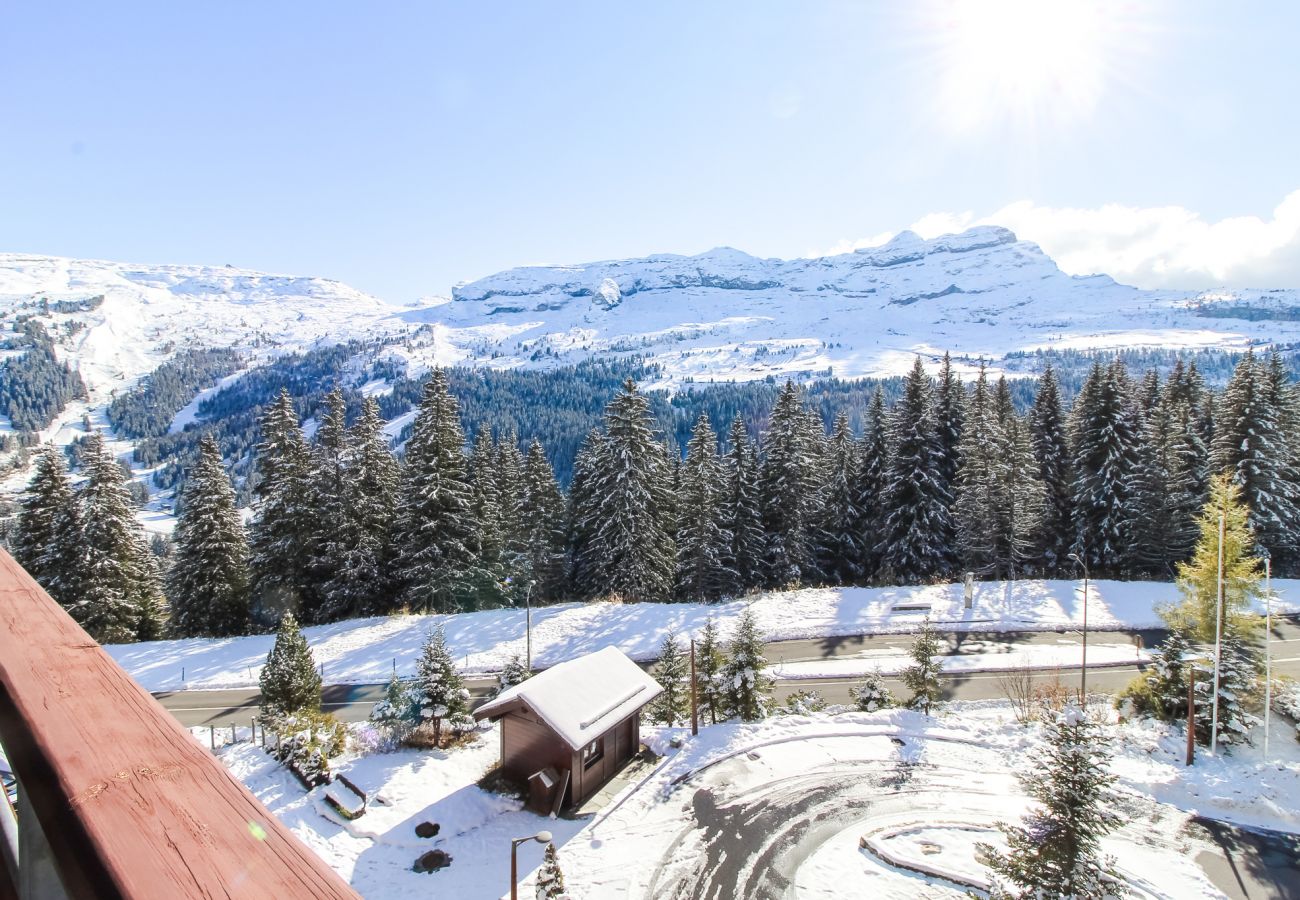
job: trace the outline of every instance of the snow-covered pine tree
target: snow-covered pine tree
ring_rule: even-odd
[[[998,532],[999,549],[998,554],[1000,571],[1008,577],[1014,578],[1032,569],[1040,562],[1041,532],[1046,506],[1045,488],[1038,476],[1038,468],[1034,458],[1028,426],[1013,412],[1002,424],[1001,452],[1003,463],[1000,469]]]
[[[57,601],[66,608],[76,602],[82,570],[81,560],[82,522],[80,506],[75,495],[62,452],[48,444],[37,453],[34,477],[21,497],[15,529],[11,537],[13,555],[29,574]]]
[[[766,542],[764,564],[768,583],[778,587],[798,584],[816,573],[811,536],[813,505],[819,480],[818,448],[810,440],[809,420],[799,392],[793,382],[787,381],[779,394],[769,419],[769,428],[763,442],[763,456],[759,470],[759,502]]]
[[[180,637],[214,636],[225,637],[248,633],[250,594],[247,541],[242,519],[236,507],[235,496],[216,441],[208,434],[200,443],[198,460],[190,472],[183,491],[182,508],[173,534],[174,546],[167,584],[172,610],[172,631]]]
[[[524,567],[533,583],[533,594],[541,604],[554,602],[562,597],[566,583],[566,512],[565,503],[550,464],[540,443],[535,440],[529,445],[524,464],[521,497],[516,509],[523,542]]]
[[[986,843],[977,846],[983,862],[993,871],[994,883],[992,898],[1072,898],[1092,900],[1121,897],[1129,893],[1126,885],[1118,878],[1113,863],[1102,854],[1099,840],[1122,823],[1110,807],[1108,792],[1116,777],[1108,771],[1109,755],[1104,737],[1082,710],[1071,707],[1045,721],[1043,745],[1032,753],[1029,768],[1019,777],[1024,790],[1040,804],[1024,816],[1020,825],[999,824],[1009,846],[1005,853]]]
[[[472,518],[477,525],[480,546],[479,565],[487,576],[480,585],[472,608],[493,608],[508,604],[505,579],[514,572],[508,561],[508,536],[503,513],[501,493],[497,481],[496,449],[488,428],[482,427],[476,435],[469,458],[468,471],[472,494]]]
[[[1243,358],[1219,398],[1214,411],[1214,432],[1210,450],[1210,467],[1213,472],[1229,470],[1242,490],[1242,499],[1250,511],[1250,524],[1260,545],[1270,553],[1277,571],[1290,572],[1300,538],[1300,492],[1288,442],[1280,421],[1282,398],[1278,396],[1268,368],[1248,352]]]
[[[934,402],[932,414],[935,430],[935,441],[939,456],[939,482],[950,502],[955,495],[957,469],[960,465],[965,413],[966,392],[960,378],[953,372],[949,356],[946,351],[935,383]],[[944,552],[941,570],[955,573],[961,557],[956,520],[949,514],[943,524],[944,531],[939,543]]]
[[[322,682],[310,648],[292,612],[287,610],[281,619],[274,644],[260,673],[261,708],[264,716],[273,718],[308,711],[318,710],[320,706]]]
[[[373,398],[365,398],[360,415],[347,434],[344,499],[346,506],[333,550],[333,569],[321,589],[320,618],[326,622],[361,615],[373,615],[391,612],[394,607],[390,565],[393,552],[392,529],[399,477],[397,463],[391,451],[378,404]]]
[[[1030,441],[1044,493],[1044,515],[1040,533],[1041,564],[1048,575],[1060,573],[1065,564],[1073,541],[1073,511],[1071,458],[1059,387],[1055,372],[1050,365],[1044,369],[1029,421]]]
[[[1004,437],[988,382],[985,364],[981,362],[980,371],[966,406],[965,425],[959,450],[961,464],[956,473],[954,512],[965,568],[986,577],[996,572],[1000,562],[999,520],[1002,497],[1000,493],[1004,478],[1003,468],[1008,464],[1003,455]]]
[[[310,454],[303,437],[296,408],[287,390],[282,390],[261,420],[261,440],[256,449],[256,470],[253,490],[256,500],[256,515],[249,529],[250,561],[254,621],[263,626],[279,623],[284,612],[312,611],[317,603],[310,593],[308,565],[311,561],[314,525],[310,511]]]
[[[727,560],[728,568],[735,572],[736,580],[733,592],[737,594],[762,583],[765,543],[758,497],[758,461],[742,417],[738,414],[733,420],[729,432],[729,448],[726,458],[725,479],[725,526],[730,534],[731,544]]]
[[[850,429],[847,416],[842,413],[837,416],[828,449],[825,481],[814,517],[814,543],[819,571],[833,584],[852,584],[861,580],[864,549],[860,528],[861,516],[857,506],[857,479],[860,468],[856,444]]]
[[[1153,715],[1165,721],[1173,721],[1186,718],[1188,680],[1193,664],[1187,659],[1191,647],[1185,636],[1177,631],[1172,631],[1156,650],[1151,667],[1134,681],[1141,683],[1141,691],[1125,691],[1138,705],[1138,713]]]
[[[581,598],[594,597],[604,588],[607,560],[602,557],[595,539],[598,528],[601,498],[597,490],[599,472],[606,467],[607,439],[597,428],[588,433],[576,454],[569,492],[568,513],[568,535],[569,575],[572,592]]]
[[[700,714],[708,713],[710,724],[716,724],[721,719],[725,719],[728,711],[728,696],[727,687],[724,683],[726,662],[715,621],[709,617],[702,629],[695,648],[696,664],[695,668],[697,701]]]
[[[670,632],[664,638],[654,670],[654,676],[664,691],[651,703],[647,712],[651,721],[657,724],[673,726],[686,721],[690,715],[690,685],[689,658],[683,652],[675,633]]]
[[[1161,400],[1147,412],[1134,475],[1133,501],[1134,507],[1134,561],[1136,569],[1152,576],[1166,578],[1173,573],[1175,565],[1190,556],[1196,536],[1196,517],[1204,501],[1205,477],[1205,453],[1187,407],[1182,403],[1173,405]]]
[[[1081,555],[1094,574],[1122,574],[1129,567],[1132,545],[1132,492],[1136,452],[1127,377],[1121,361],[1104,368],[1097,362],[1085,381],[1072,413],[1071,430],[1074,482],[1072,495],[1075,512],[1075,537],[1072,551]]]
[[[902,671],[901,678],[904,684],[913,694],[907,705],[911,708],[928,715],[941,696],[941,666],[939,658],[941,646],[927,614],[909,652],[913,663]]]
[[[312,603],[299,609],[298,615],[303,622],[318,623],[332,620],[340,612],[335,608],[326,609],[325,587],[338,570],[343,546],[348,540],[347,535],[351,513],[347,469],[348,446],[346,421],[347,405],[341,389],[337,387],[325,397],[325,405],[309,452],[310,466],[308,495],[310,531],[310,561],[307,570],[310,586],[307,596],[312,597]]]
[[[499,436],[494,448],[494,467],[505,546],[510,555],[523,553],[526,523],[520,514],[520,505],[523,501],[525,457],[521,451],[518,436],[514,429],[509,429]]]
[[[884,507],[882,499],[889,462],[887,438],[887,418],[881,390],[877,388],[873,393],[864,423],[864,429],[858,452],[858,469],[854,478],[855,504],[859,519],[856,527],[862,547],[861,566],[865,579],[875,579],[880,566],[881,527]]]
[[[82,521],[81,570],[77,595],[68,608],[71,615],[96,640],[102,643],[121,643],[136,640],[142,629],[150,633],[158,631],[158,618],[164,605],[158,567],[152,558],[135,517],[122,468],[104,445],[102,435],[95,433],[82,447],[83,467],[89,477],[79,491]]]
[[[931,400],[931,385],[918,355],[905,383],[904,394],[892,411],[889,433],[889,462],[882,496],[883,518],[881,530],[880,554],[885,577],[901,583],[918,583],[948,574],[954,549],[944,543],[951,535],[952,523],[950,513],[951,495],[938,477],[939,454]]]
[[[417,666],[418,701],[422,717],[433,725],[435,746],[440,746],[443,726],[458,730],[469,722],[470,695],[446,645],[443,629],[439,627],[427,634]]]
[[[764,643],[752,609],[746,608],[741,614],[728,649],[728,656],[722,675],[727,694],[728,707],[731,714],[743,721],[752,722],[766,717],[770,704],[773,681],[766,671],[767,663],[764,653]]]
[[[603,561],[601,591],[632,601],[665,601],[671,596],[675,561],[674,539],[668,528],[671,511],[671,474],[661,445],[654,439],[648,401],[630,378],[605,410],[605,451],[600,455],[591,490],[597,501],[594,531],[589,549]]]
[[[1224,597],[1222,628],[1246,635],[1255,633],[1260,627],[1260,619],[1249,611],[1253,600],[1259,596],[1262,573],[1261,560],[1255,555],[1254,541],[1249,522],[1249,514],[1241,498],[1241,489],[1229,473],[1225,472],[1211,478],[1209,499],[1197,521],[1200,535],[1191,559],[1179,565],[1177,583],[1183,598],[1181,603],[1161,610],[1161,615],[1173,629],[1183,631],[1199,642],[1214,642],[1216,635],[1217,623],[1220,543],[1220,515],[1224,517],[1223,566]]]
[[[535,883],[536,887],[535,894],[536,900],[567,900],[568,896],[565,886],[564,878],[558,860],[558,855],[554,843],[548,843],[542,864],[538,871]]]
[[[480,566],[480,530],[473,514],[473,495],[468,476],[458,403],[451,394],[445,370],[435,369],[424,387],[411,435],[407,443],[395,520],[396,570],[405,604],[414,611],[452,612],[473,609],[480,591],[493,577]]]
[[[498,677],[497,693],[501,692],[520,684],[532,676],[521,654],[514,653],[507,661]]]
[[[401,680],[395,671],[386,688],[384,698],[375,704],[368,719],[384,731],[387,739],[394,742],[399,740],[418,724],[421,719],[411,683]]]
[[[731,534],[725,529],[724,480],[722,465],[718,457],[716,436],[706,415],[702,414],[694,426],[680,474],[680,484],[677,492],[677,532],[676,595],[683,600],[712,600],[736,589],[737,575],[726,563],[731,547]]]
[[[1257,695],[1259,676],[1257,662],[1251,649],[1241,638],[1236,629],[1230,627],[1221,641],[1219,668],[1217,723],[1217,748],[1250,743],[1249,730],[1260,722],[1247,711],[1247,704]],[[1196,738],[1201,745],[1209,746],[1214,738],[1215,657],[1213,645],[1205,649],[1203,661],[1196,666],[1196,724]]]
[[[874,671],[866,674],[862,682],[858,685],[850,689],[850,695],[859,710],[866,712],[871,712],[896,706],[897,702],[892,693],[884,683],[878,671]]]

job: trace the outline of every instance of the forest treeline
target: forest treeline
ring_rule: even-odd
[[[394,453],[379,401],[369,396],[354,407],[340,387],[328,394],[311,440],[304,436],[302,412],[287,389],[261,415],[252,486],[255,513],[245,528],[219,445],[208,435],[187,480],[167,571],[151,574],[131,556],[142,542],[119,540],[104,552],[126,553],[117,568],[156,579],[137,618],[150,633],[164,586],[173,634],[226,635],[272,627],[286,610],[311,623],[398,611],[447,612],[610,596],[635,601],[712,600],[757,589],[826,584],[913,584],[953,578],[968,570],[981,577],[1074,576],[1083,562],[1093,576],[1169,578],[1193,550],[1211,473],[1228,471],[1240,487],[1254,535],[1280,575],[1296,572],[1300,540],[1300,407],[1281,358],[1244,355],[1222,391],[1207,388],[1197,367],[1178,360],[1163,379],[1154,369],[1135,379],[1122,360],[1094,361],[1068,409],[1054,369],[1048,366],[1028,407],[1016,403],[1012,382],[980,372],[964,384],[946,359],[934,378],[917,362],[892,403],[873,389],[857,434],[843,412],[827,426],[805,390],[790,382],[777,387],[756,441],[742,413],[723,423],[700,413],[682,447],[661,426],[652,398],[627,378],[605,405],[601,423],[583,437],[565,490],[542,443],[484,426],[467,435],[449,371],[437,370],[424,383],[400,460]],[[22,563],[84,622],[95,622],[84,597],[117,597],[124,588],[70,589],[100,577],[81,560],[93,521],[122,515],[88,485],[123,477],[119,468],[93,464],[85,487],[73,487],[57,453],[49,450],[22,504],[14,545]]]

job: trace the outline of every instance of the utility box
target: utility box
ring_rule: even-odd
[[[527,807],[530,811],[543,815],[549,814],[555,804],[555,796],[559,781],[559,774],[554,768],[548,767],[535,773],[528,778],[529,796]]]

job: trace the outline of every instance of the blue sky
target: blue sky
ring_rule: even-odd
[[[1300,3],[1103,2],[1081,27],[1065,2],[1059,19],[1026,22],[1025,0],[1003,0],[993,16],[961,0],[901,4],[758,2],[739,3],[235,3],[10,4],[0,34],[0,249],[143,262],[200,262],[332,277],[398,302],[508,267],[734,246],[756,254],[789,256],[848,249],[915,224],[922,234],[994,219],[1043,244],[1070,270],[1104,270],[1150,286],[1300,286],[1300,122],[1296,102]]]

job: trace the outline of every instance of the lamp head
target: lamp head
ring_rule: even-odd
[[[552,833],[543,829],[537,833],[534,838],[537,842],[545,844],[551,842],[552,838]]]

